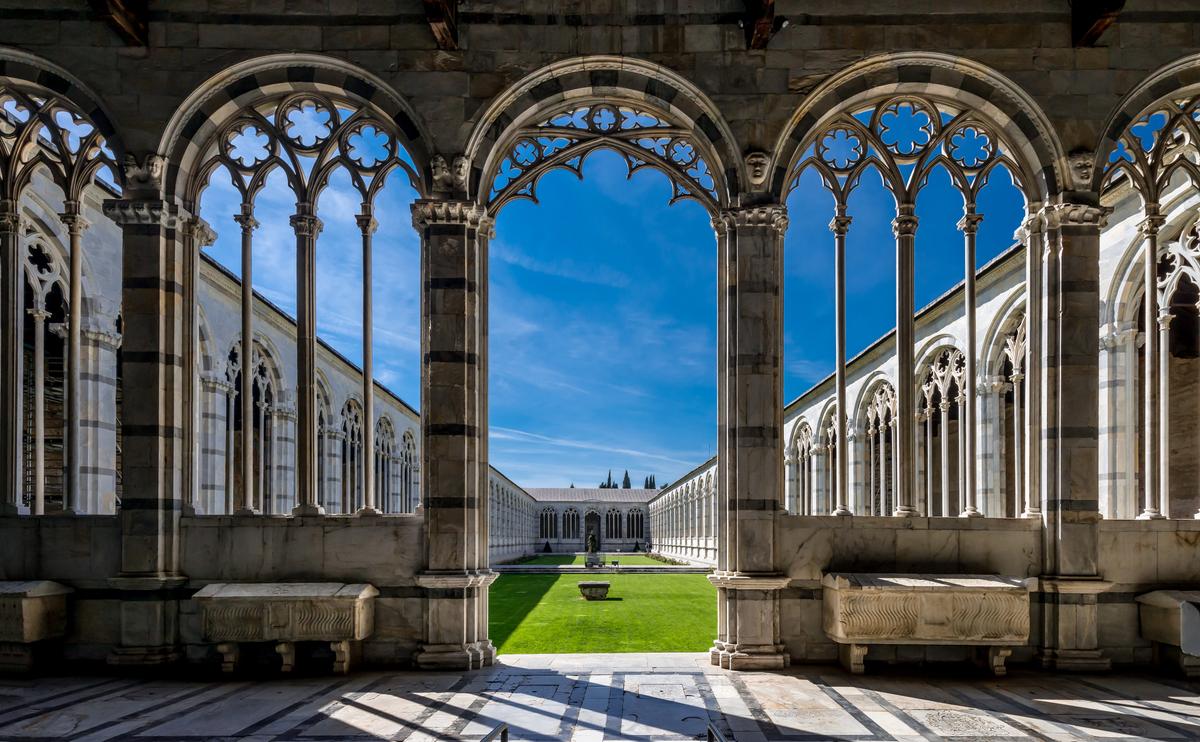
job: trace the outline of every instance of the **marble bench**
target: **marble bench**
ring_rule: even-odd
[[[864,659],[870,645],[946,645],[979,647],[977,658],[998,677],[1006,674],[1005,662],[1013,647],[1026,644],[1029,638],[1030,617],[1028,588],[1022,579],[988,575],[874,574],[830,573],[823,576],[823,624],[826,635],[839,645],[839,658],[848,671],[858,674],[864,672]]]
[[[282,670],[289,673],[295,666],[295,642],[328,642],[334,653],[334,672],[348,673],[352,658],[361,648],[361,642],[372,634],[374,626],[374,600],[379,591],[370,584],[315,583],[214,583],[206,586],[192,597],[201,608],[204,639],[215,643],[222,656],[222,669],[227,672],[235,671],[239,658],[239,643],[276,642],[276,650],[282,658]]]
[[[1171,657],[1187,677],[1200,677],[1200,591],[1159,590],[1137,596],[1136,600],[1139,605],[1140,633],[1143,638],[1152,642],[1156,662]]]
[[[55,582],[44,580],[29,581],[0,581],[0,671],[25,672],[32,669],[35,643],[64,638],[66,632],[67,618],[67,596],[73,589]]]

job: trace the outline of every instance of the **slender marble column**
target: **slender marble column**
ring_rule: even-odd
[[[20,220],[18,202],[3,198],[0,202],[0,278],[3,282],[3,290],[0,294],[4,299],[0,308],[0,367],[2,371],[0,399],[0,485],[4,488],[0,498],[0,514],[12,515],[20,512],[22,472],[22,391],[23,385],[21,332],[24,323],[20,313],[23,306],[24,284],[20,234]]]
[[[256,514],[255,479],[254,403],[253,396],[255,369],[254,333],[253,261],[253,231],[260,225],[253,216],[252,203],[242,203],[241,212],[233,217],[241,229],[241,343],[239,351],[240,377],[238,387],[241,430],[241,490],[235,494],[234,515]]]
[[[846,366],[847,362],[846,341],[846,234],[853,219],[845,214],[845,205],[838,204],[836,214],[829,226],[835,237],[835,343],[836,349],[835,372],[836,400],[836,466],[833,510],[831,514],[840,516],[851,515],[852,511],[847,507],[848,485],[848,466],[849,462],[847,432],[848,405],[846,383]]]
[[[895,493],[897,506],[894,515],[899,516],[915,516],[919,514],[914,505],[914,464],[915,459],[914,440],[915,409],[914,398],[914,262],[915,234],[918,223],[912,204],[900,204],[897,216],[893,221],[893,230],[896,241],[896,349],[897,371],[897,446],[893,453],[896,463]]]
[[[293,515],[321,515],[325,511],[315,499],[315,460],[317,425],[316,396],[316,335],[315,258],[316,242],[322,226],[311,204],[297,203],[297,212],[289,219],[297,239],[296,257],[297,357],[297,404],[296,449],[297,503],[293,511]],[[369,427],[373,422],[368,420],[363,423]]]
[[[225,514],[234,514],[238,508],[238,501],[235,497],[236,465],[235,454],[235,427],[234,423],[237,412],[235,404],[235,392],[231,384],[227,391],[226,407],[227,411],[225,448],[226,452],[225,469]]]
[[[939,405],[940,413],[940,428],[939,432],[940,450],[940,480],[941,516],[946,517],[950,515],[950,481],[949,464],[950,460],[949,447],[949,416],[950,402],[944,396]]]
[[[983,216],[974,212],[975,204],[971,203],[966,206],[964,215],[957,225],[964,235],[965,246],[964,299],[966,311],[966,344],[964,378],[965,396],[965,414],[960,417],[960,436],[964,437],[964,456],[965,472],[960,477],[963,483],[962,517],[979,517],[977,483],[977,412],[978,408],[976,363],[977,359],[976,296],[976,240],[979,223],[983,220]]]
[[[926,493],[925,513],[931,516],[934,499],[934,471],[933,428],[934,410],[931,404],[925,408],[925,439],[926,479],[925,483]]]
[[[1158,350],[1158,364],[1159,385],[1158,394],[1159,416],[1158,424],[1159,442],[1159,473],[1158,480],[1160,496],[1160,512],[1162,517],[1171,518],[1170,480],[1170,325],[1173,318],[1168,297],[1164,301],[1157,319],[1159,337]]]
[[[45,391],[44,348],[45,321],[50,315],[43,307],[28,310],[34,321],[34,353],[33,366],[34,386],[34,492],[32,514],[37,515],[45,514]]]
[[[1160,447],[1160,433],[1161,423],[1157,399],[1163,395],[1157,388],[1161,382],[1158,367],[1161,350],[1159,336],[1155,329],[1159,317],[1158,302],[1158,232],[1165,219],[1159,212],[1158,204],[1152,202],[1145,205],[1146,217],[1138,227],[1145,241],[1143,252],[1143,296],[1145,351],[1143,408],[1144,412],[1144,466],[1143,471],[1144,507],[1138,519],[1158,519],[1168,516],[1164,505],[1167,495],[1162,487],[1161,476],[1164,469],[1159,459],[1168,459],[1166,451]]]
[[[201,376],[198,370],[198,312],[197,287],[199,283],[198,256],[201,249],[214,243],[216,235],[203,219],[193,216],[181,224],[182,243],[184,265],[183,298],[183,345],[185,349],[183,361],[183,375],[186,380],[184,401],[185,417],[189,422],[183,430],[184,478],[182,485],[185,514],[194,514],[200,494],[200,467],[202,462],[200,432],[208,427],[202,421]],[[212,507],[201,507],[206,512],[212,512]]]
[[[64,202],[64,212],[59,216],[68,232],[70,245],[68,290],[69,294],[68,319],[66,394],[66,403],[64,411],[67,432],[65,445],[67,485],[64,489],[63,512],[73,512],[79,509],[81,487],[82,411],[80,403],[80,374],[82,326],[82,234],[89,224],[82,216],[80,202],[68,200]]]
[[[867,487],[865,500],[861,509],[862,513],[869,516],[876,514],[874,505],[876,485],[876,465],[878,457],[876,447],[876,428],[873,424],[868,430],[868,455],[867,478]]]
[[[375,489],[376,479],[373,465],[375,448],[374,411],[373,341],[373,301],[372,236],[377,227],[370,205],[364,203],[356,221],[361,231],[363,271],[362,290],[362,339],[363,345],[362,374],[364,418],[363,441],[364,451],[363,482],[364,502],[359,514],[378,514]]]
[[[1024,453],[1026,509],[1021,516],[1032,518],[1042,518],[1041,479],[1042,433],[1043,377],[1042,339],[1048,320],[1044,306],[1043,287],[1044,266],[1051,247],[1050,236],[1047,231],[1047,211],[1039,204],[1031,204],[1029,215],[1017,232],[1020,241],[1026,245],[1026,343],[1024,423]]]

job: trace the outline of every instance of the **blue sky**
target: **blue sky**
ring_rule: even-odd
[[[586,160],[583,181],[564,171],[549,173],[538,185],[539,204],[517,200],[500,211],[490,257],[490,452],[492,464],[523,486],[594,486],[612,470],[617,477],[628,468],[636,486],[650,473],[666,484],[713,455],[716,443],[716,249],[708,212],[691,200],[667,207],[671,189],[664,175],[645,168],[629,180],[621,157],[602,150]],[[785,242],[785,399],[792,399],[833,370],[833,238],[827,227],[834,203],[813,173],[805,174],[787,202],[792,223]],[[394,175],[375,205],[380,226],[375,238],[375,357],[377,378],[416,408],[419,401],[419,246],[408,208],[415,195],[402,176]],[[867,176],[849,203],[853,222],[848,239],[848,347],[852,356],[894,325],[894,203],[877,178]],[[357,225],[358,199],[344,176],[334,178],[318,209],[325,224],[317,249],[318,330],[322,337],[354,362],[361,361],[361,253]],[[917,307],[922,306],[962,279],[962,238],[955,225],[962,212],[962,201],[944,176],[934,175],[918,202]],[[258,197],[254,263],[256,289],[290,313],[294,310],[294,237],[287,220],[295,205],[282,177],[275,176]],[[1006,177],[997,173],[985,189],[977,207],[985,216],[979,235],[979,265],[1010,246],[1023,202]],[[238,195],[219,173],[203,197],[201,213],[220,235],[209,253],[237,273],[239,264]]]

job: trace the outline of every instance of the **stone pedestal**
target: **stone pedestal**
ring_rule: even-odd
[[[1111,662],[1099,648],[1098,631],[1098,596],[1113,584],[1102,580],[1058,577],[1040,577],[1031,581],[1042,594],[1043,629],[1042,646],[1037,657],[1045,669],[1078,672],[1099,672],[1111,669]]]
[[[779,593],[790,581],[786,575],[766,574],[740,574],[725,572],[715,572],[707,578],[718,590],[719,617],[724,617],[724,635],[720,636],[710,655],[711,663],[732,670],[752,670],[779,669],[790,665],[790,658],[780,638],[779,627]]]
[[[1153,642],[1156,662],[1168,661],[1177,666],[1187,677],[1200,677],[1200,591],[1186,591],[1160,590],[1141,595],[1136,598],[1139,605],[1140,633],[1143,638]]]
[[[602,581],[577,582],[582,597],[589,601],[606,600],[611,583]]]

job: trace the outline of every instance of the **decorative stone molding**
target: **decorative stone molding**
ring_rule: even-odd
[[[334,672],[348,672],[352,654],[361,641],[372,635],[374,627],[374,599],[380,593],[370,584],[310,583],[269,583],[255,584],[213,583],[200,590],[193,598],[201,607],[204,640],[217,643],[223,658],[222,668],[227,672],[236,669],[238,658],[237,643],[276,641],[285,672],[292,669],[295,657],[294,643],[300,641],[328,641],[335,653]]]
[[[412,206],[413,224],[414,228],[420,230],[433,225],[462,225],[466,227],[479,228],[484,225],[487,217],[487,209],[470,201],[432,200],[422,199],[414,202]]]
[[[901,207],[902,211],[892,220],[893,232],[894,236],[898,238],[904,236],[911,236],[915,235],[919,222],[918,218],[915,214],[911,213],[913,206]]]
[[[63,212],[59,214],[60,220],[70,235],[79,235],[91,225],[81,214],[81,205],[79,201],[71,200],[66,200],[64,204]]]
[[[0,234],[4,234],[19,233],[22,226],[22,221],[19,208],[17,201],[10,199],[2,199],[0,202]]]
[[[719,589],[738,590],[781,590],[788,586],[791,580],[787,575],[777,574],[752,574],[732,572],[713,572],[708,577],[709,582]]]
[[[965,234],[974,234],[978,232],[979,225],[984,219],[983,215],[972,212],[965,214],[956,224],[957,228]]]
[[[786,206],[778,204],[726,209],[720,215],[725,223],[726,228],[759,227],[771,227],[780,237],[786,232],[789,222]]]
[[[449,165],[445,157],[437,153],[430,161],[431,174],[435,191],[447,193],[454,192],[466,192],[469,183],[470,161],[465,155],[458,155],[453,158],[453,166]]]
[[[1063,227],[1081,227],[1088,226],[1100,229],[1107,225],[1107,218],[1112,212],[1112,208],[1108,207],[1085,204],[1062,203],[1064,204],[1053,204],[1043,207],[1040,213],[1045,229],[1051,230]]]
[[[179,228],[180,217],[178,212],[162,199],[107,199],[103,205],[104,216],[119,225],[133,224],[140,225],[158,225],[171,229]]]
[[[843,574],[831,573],[823,577],[824,631],[836,643],[863,646],[873,644],[1000,646],[1024,645],[1030,637],[1029,589],[1022,580],[990,575]],[[988,654],[989,665],[997,675],[1004,674],[1003,660],[1006,653],[993,651]],[[849,652],[851,661],[847,667],[853,672],[861,672],[865,649]]]
[[[840,214],[833,217],[828,227],[835,236],[845,236],[854,218],[843,214]]]
[[[29,671],[33,664],[33,643],[61,638],[66,634],[67,614],[67,595],[72,592],[71,588],[52,581],[0,581],[0,670],[17,671]]]
[[[306,213],[297,213],[290,217],[289,222],[298,237],[317,237],[323,229],[323,221],[314,215]]]

